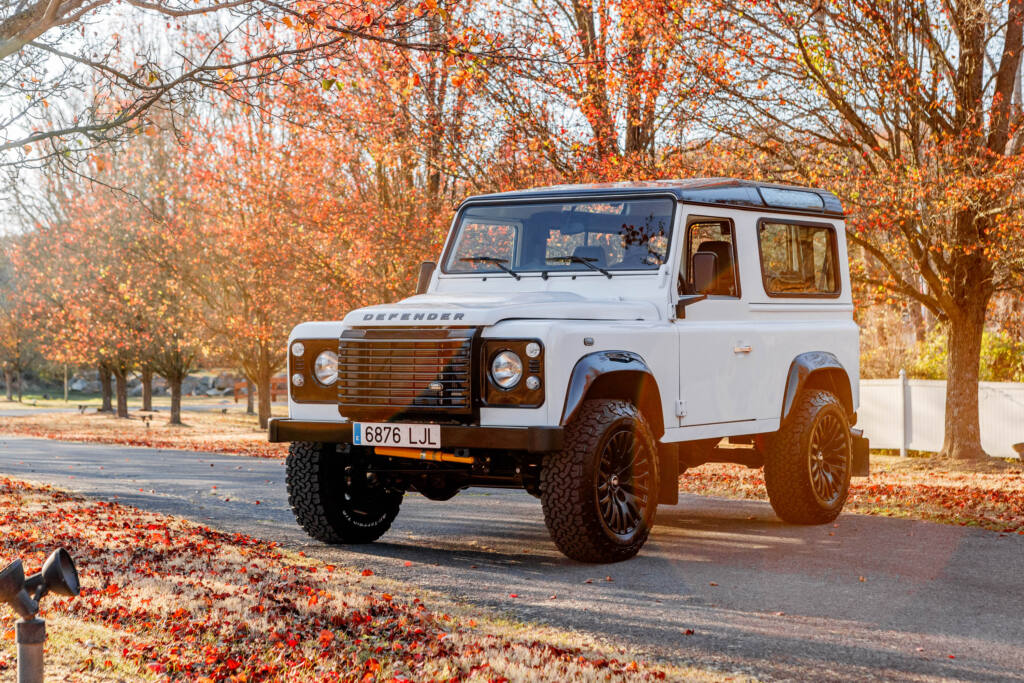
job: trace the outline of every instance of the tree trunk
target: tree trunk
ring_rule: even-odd
[[[16,372],[15,376],[17,380],[18,392],[17,399],[20,404],[23,399],[23,386],[24,378],[23,371],[19,368]]]
[[[257,369],[258,377],[258,416],[259,424],[261,429],[266,429],[271,415],[271,393],[272,369],[269,359],[269,353],[262,347],[259,352],[259,356]]]
[[[182,377],[173,377],[167,379],[170,386],[171,399],[170,416],[170,425],[182,425],[181,417]]]
[[[12,385],[13,381],[11,372],[9,368],[5,367],[3,373],[4,371],[4,376],[6,396],[6,401],[13,401],[13,387]]]
[[[143,367],[141,371],[142,393],[142,411],[152,411],[152,389],[153,371],[147,367]]]
[[[64,365],[64,379],[63,383],[64,401],[66,403],[68,402],[69,384],[68,371],[68,367],[66,363]]]
[[[112,412],[112,398],[111,373],[105,364],[99,364],[99,379],[101,386],[102,399],[101,412]]]
[[[127,395],[127,380],[126,373],[114,370],[116,393],[116,416],[119,418],[128,418]]]
[[[988,457],[980,444],[979,401],[979,376],[981,345],[987,301],[973,301],[962,309],[960,315],[950,320],[948,343],[947,368],[947,387],[945,411],[945,437],[941,455],[948,458],[963,459],[982,459]]]
[[[254,402],[255,394],[253,382],[247,378],[246,381],[246,403],[247,401],[246,412],[247,415],[256,415]]]

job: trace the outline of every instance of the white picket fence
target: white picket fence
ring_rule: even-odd
[[[901,379],[861,380],[857,428],[862,428],[872,447],[877,448],[939,452],[943,443],[946,382],[939,380],[906,380],[901,371]],[[1024,442],[1024,383],[981,382],[979,388],[980,425],[982,446],[992,457],[1019,457],[1012,445]]]

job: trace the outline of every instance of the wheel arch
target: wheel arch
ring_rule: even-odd
[[[585,400],[601,398],[630,400],[639,408],[649,422],[656,441],[662,437],[665,429],[660,392],[654,374],[641,356],[630,351],[598,351],[579,358],[571,373],[560,422],[561,426],[566,426],[579,410]]]
[[[792,362],[788,372],[780,419],[784,420],[789,416],[798,395],[806,389],[819,389],[831,392],[839,399],[847,413],[851,418],[855,415],[852,386],[849,375],[843,365],[833,353],[824,351],[814,351],[800,354]]]

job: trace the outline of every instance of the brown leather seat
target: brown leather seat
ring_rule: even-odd
[[[707,252],[715,254],[717,258],[717,269],[713,287],[706,293],[711,294],[737,296],[735,275],[733,267],[733,252],[731,242],[717,240],[702,242],[698,248],[697,252]]]

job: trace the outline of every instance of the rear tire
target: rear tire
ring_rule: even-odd
[[[286,480],[289,503],[299,524],[311,537],[329,544],[357,544],[374,542],[388,530],[398,513],[404,492],[385,488],[367,470],[367,461],[356,452],[347,454],[337,453],[337,445],[307,442],[292,442],[286,462]]]
[[[850,430],[846,412],[838,398],[829,391],[809,390],[801,393],[779,431],[769,440],[764,469],[766,488],[773,509],[783,521],[796,524],[825,524],[837,518],[848,498],[852,468],[852,450]]]
[[[654,522],[658,492],[657,449],[651,429],[640,410],[630,402],[618,400],[591,400],[584,403],[579,413],[567,427],[563,451],[545,456],[540,477],[540,490],[545,522],[556,545],[566,556],[582,562],[599,563],[621,561],[635,556],[647,539]]]

